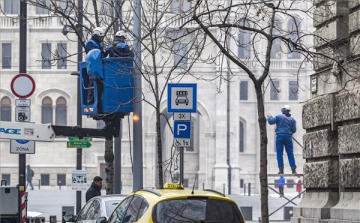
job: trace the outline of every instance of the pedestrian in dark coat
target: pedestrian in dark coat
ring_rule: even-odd
[[[26,174],[26,189],[30,183],[31,189],[32,190],[34,190],[33,183],[32,184],[32,179],[34,176],[34,172],[31,168],[30,165],[27,165],[26,168],[27,169]]]
[[[87,202],[92,198],[97,196],[101,196],[102,181],[103,179],[101,177],[97,176],[95,177],[94,177],[93,181],[89,189],[87,190],[86,195],[86,202]]]

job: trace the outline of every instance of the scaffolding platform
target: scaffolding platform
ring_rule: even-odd
[[[304,176],[304,174],[298,174],[300,173],[296,174],[269,174],[266,176],[271,177],[278,177],[282,176],[287,177],[291,177]]]

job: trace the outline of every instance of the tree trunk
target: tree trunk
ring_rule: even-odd
[[[264,100],[261,85],[259,84],[255,84],[255,88],[257,97],[258,119],[259,126],[260,132],[260,175],[261,197],[261,222],[264,223],[268,223],[269,221],[268,200],[268,190],[267,167],[267,145],[268,141],[267,137],[266,122],[264,107]]]
[[[161,126],[160,122],[161,118],[160,109],[160,105],[161,104],[157,103],[156,110],[156,128],[157,144],[158,162],[158,184],[159,182],[158,188],[162,189],[164,184],[163,179],[163,172],[162,153],[162,149],[161,130]]]
[[[104,157],[106,164],[105,163],[106,181],[106,194],[113,194],[114,184],[113,186],[114,178],[114,162],[113,143],[113,137],[109,138],[106,138],[105,141],[105,152]]]

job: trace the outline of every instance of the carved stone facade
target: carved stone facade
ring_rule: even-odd
[[[312,99],[305,104],[303,110],[303,126],[307,132],[304,136],[305,147],[302,154],[307,161],[304,167],[305,180],[304,185],[307,191],[303,199],[294,212],[294,216],[291,220],[292,223],[323,222],[335,223],[360,222],[360,130],[360,86],[358,82],[359,74],[359,57],[360,11],[360,0],[342,0],[334,1],[318,0],[314,2],[316,8],[314,18],[315,34],[320,35],[315,40],[314,45],[318,53],[324,53],[334,59],[319,55],[314,60],[316,73],[311,77],[312,89]]]

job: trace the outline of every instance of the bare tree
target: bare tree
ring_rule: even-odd
[[[164,166],[171,171],[175,164],[176,153],[172,146],[172,155],[170,159],[163,160],[162,153],[163,147],[160,123],[161,116],[167,117],[160,109],[160,104],[164,99],[165,91],[169,82],[180,82],[185,75],[192,75],[191,69],[201,53],[206,41],[204,37],[199,38],[200,32],[196,30],[183,29],[185,30],[167,29],[170,27],[176,27],[177,21],[182,18],[171,12],[170,8],[172,1],[150,0],[144,0],[142,3],[142,15],[141,19],[142,35],[138,40],[141,42],[142,52],[133,52],[142,54],[142,66],[140,70],[143,79],[146,83],[146,88],[141,89],[143,97],[139,99],[134,99],[133,103],[140,103],[144,101],[152,106],[156,112],[157,153],[158,183],[157,187],[162,188],[164,183]],[[94,28],[99,26],[106,29],[106,37],[104,41],[105,45],[110,45],[113,41],[115,32],[121,27],[124,30],[128,33],[129,40],[133,40],[135,36],[132,29],[134,12],[133,0],[122,0],[119,6],[116,0],[105,0],[101,1],[93,0],[83,0],[84,9],[80,10],[77,6],[77,1],[73,0],[25,0],[28,5],[36,6],[39,9],[43,10],[42,14],[35,18],[29,18],[29,20],[34,19],[44,20],[54,18],[59,18],[63,26],[62,33],[68,37],[69,41],[77,42],[79,38],[83,46],[90,37]],[[114,158],[112,140],[106,139],[104,156],[106,164],[105,166],[107,189],[107,194],[113,194]],[[40,61],[54,65],[60,61],[65,60],[77,63],[76,61],[71,61],[72,56],[77,55],[68,53],[60,55],[58,52],[51,52],[52,59],[42,57]],[[78,18],[79,14],[83,16],[84,23],[79,25]],[[150,92],[154,97],[150,99],[145,97],[145,92]],[[19,18],[14,18],[12,22],[17,23]],[[80,36],[80,29],[83,29],[83,36]]]
[[[192,68],[202,53],[207,39],[196,29],[176,29],[178,21],[183,18],[172,12],[172,1],[152,0],[142,0],[142,16],[141,20],[142,34],[140,41],[141,42],[142,52],[134,52],[142,54],[142,65],[141,74],[146,84],[146,88],[141,91],[151,92],[152,98],[148,98],[144,97],[143,100],[154,108],[156,112],[156,140],[157,148],[158,188],[163,188],[164,182],[164,170],[167,169],[171,172],[176,162],[176,154],[172,147],[171,158],[166,160],[162,157],[164,146],[162,141],[161,118],[163,115],[168,123],[167,114],[160,110],[161,103],[166,97],[167,84],[173,82],[179,82],[186,76],[193,76]],[[121,19],[122,29],[126,30],[134,39],[135,37],[132,31],[132,25],[131,21],[133,14],[133,4],[131,0],[123,0],[123,5],[130,5],[129,10],[123,10]]]
[[[193,4],[192,11],[186,15],[190,17],[189,22],[196,22],[204,36],[210,38],[213,43],[218,49],[218,54],[210,60],[217,61],[218,65],[225,71],[233,73],[232,69],[239,69],[245,72],[253,83],[255,89],[257,100],[257,107],[258,123],[260,131],[260,170],[262,222],[269,222],[268,203],[267,152],[267,145],[268,141],[267,136],[265,111],[264,104],[264,92],[267,86],[272,85],[271,64],[273,60],[279,58],[280,54],[285,54],[303,58],[302,62],[298,64],[298,73],[305,66],[307,62],[311,62],[313,54],[308,44],[310,34],[301,29],[304,18],[312,16],[312,1],[261,1],[257,0],[219,1],[210,1],[196,0]],[[292,21],[291,26],[284,29],[281,23],[283,22],[281,18],[287,18]],[[254,73],[255,67],[263,69],[261,75]],[[229,81],[232,76],[221,75],[219,78]],[[236,47],[230,45],[236,43]],[[275,89],[279,90],[274,84]],[[205,63],[209,61],[202,61]]]

